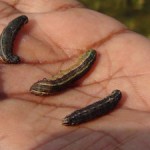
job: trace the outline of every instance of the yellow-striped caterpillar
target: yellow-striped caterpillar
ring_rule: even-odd
[[[71,84],[79,79],[90,69],[96,58],[96,51],[92,49],[91,49],[82,54],[82,55],[79,59],[77,63],[68,69],[66,70],[61,71],[61,72],[50,79],[44,79],[37,82],[32,85],[30,89],[30,92],[36,95],[47,95],[56,93],[61,91],[65,89]]]

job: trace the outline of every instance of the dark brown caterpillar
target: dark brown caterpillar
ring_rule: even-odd
[[[0,37],[0,56],[3,62],[8,63],[10,63],[15,64],[20,62],[20,58],[12,53],[13,47],[13,43],[18,32],[21,28],[22,26],[28,22],[28,17],[24,15],[23,15],[21,16],[20,16],[11,21],[3,31]]]
[[[71,126],[80,124],[91,120],[106,114],[115,108],[118,103],[120,100],[122,96],[121,91],[119,90],[114,90],[112,93],[103,99],[96,102],[81,109],[75,111],[69,115],[68,115],[64,118],[62,123],[67,126]]]
[[[61,91],[68,87],[68,85],[72,84],[75,81],[79,79],[90,69],[96,58],[96,51],[92,49],[90,49],[82,55],[77,63],[68,69],[66,70],[61,71],[61,72],[50,79],[44,79],[37,82],[33,84],[31,88],[30,87],[30,92],[36,95],[46,95],[53,94],[57,92]]]

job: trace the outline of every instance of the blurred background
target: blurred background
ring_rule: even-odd
[[[78,0],[82,3],[88,7],[88,8],[93,9],[102,13],[106,14],[115,18],[128,26],[128,28],[145,36],[149,38],[150,38],[150,0]]]

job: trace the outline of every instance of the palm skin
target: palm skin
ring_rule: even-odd
[[[0,138],[1,136],[0,148],[6,150],[27,150],[31,149],[42,150],[85,150],[96,150],[105,149],[109,150],[116,149],[149,149],[149,135],[150,121],[149,117],[150,103],[150,88],[149,84],[150,80],[150,75],[149,71],[150,65],[150,45],[149,40],[139,35],[128,30],[124,25],[109,17],[87,9],[75,1],[59,0],[55,1],[37,0],[36,3],[33,1],[16,1],[0,0],[1,19],[0,28],[2,31],[9,21],[22,14],[29,16],[29,22],[19,33],[15,41],[14,50],[17,55],[21,58],[22,62],[16,65],[5,64],[1,63],[0,68],[1,73],[0,77],[1,81],[0,95],[1,99],[0,108]],[[51,96],[41,97],[30,94],[29,89],[33,83],[43,78],[49,78],[53,75],[75,63],[77,56],[90,48],[95,48],[98,54],[97,59],[92,69],[81,80],[64,92]],[[110,93],[113,89],[119,89],[123,92],[123,97],[117,108],[112,112],[105,116],[81,125],[73,127],[66,127],[61,124],[63,118],[68,114],[77,109],[94,102]]]

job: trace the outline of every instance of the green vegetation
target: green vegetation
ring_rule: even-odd
[[[95,10],[113,17],[125,24],[132,30],[139,33],[144,35],[150,38],[150,0],[78,0],[81,2],[87,6],[87,7]]]

